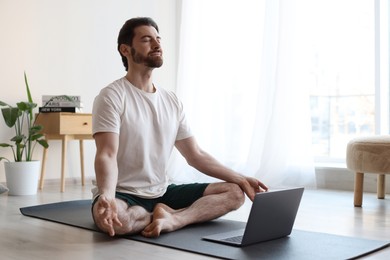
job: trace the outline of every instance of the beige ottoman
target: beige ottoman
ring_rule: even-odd
[[[362,207],[363,191],[363,186],[364,174],[367,173],[378,174],[377,187],[377,195],[378,199],[385,199],[385,174],[390,174],[390,135],[388,136],[375,136],[357,138],[350,141],[347,146],[347,151],[346,158],[347,168],[355,173],[354,198],[354,203],[355,207]]]

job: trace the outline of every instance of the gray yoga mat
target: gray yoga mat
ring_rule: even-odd
[[[388,242],[347,237],[328,234],[295,230],[287,237],[240,248],[202,240],[202,236],[243,228],[246,223],[220,219],[206,223],[189,226],[174,232],[163,234],[157,238],[145,238],[139,235],[133,236],[123,236],[124,238],[177,249],[205,255],[229,259],[297,259],[301,260],[306,259],[355,259],[361,256],[380,250],[389,246]],[[91,200],[76,200],[21,208],[21,213],[24,215],[95,231],[98,231],[92,220],[91,213]]]

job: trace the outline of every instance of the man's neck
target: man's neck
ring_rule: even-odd
[[[152,80],[152,73],[153,69],[144,70],[140,71],[140,70],[129,69],[126,75],[126,79],[134,86],[137,88],[146,92],[152,93],[156,91],[155,90]]]

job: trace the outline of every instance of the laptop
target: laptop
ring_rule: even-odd
[[[270,191],[256,194],[251,209],[245,229],[236,230],[207,236],[203,237],[204,240],[237,246],[244,246],[252,244],[285,237],[291,234],[292,229],[303,193],[304,189],[304,187],[296,188]]]

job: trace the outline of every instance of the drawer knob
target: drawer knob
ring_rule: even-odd
[[[86,122],[84,122],[83,125],[88,125],[88,123]]]

